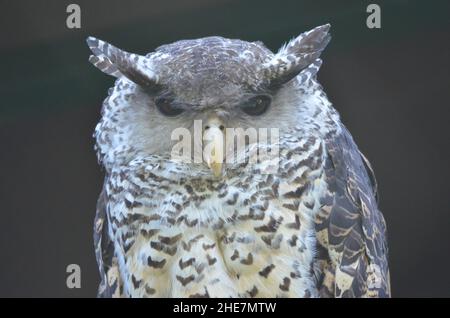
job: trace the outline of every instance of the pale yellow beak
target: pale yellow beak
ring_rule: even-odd
[[[224,143],[225,139],[224,132],[224,127],[220,120],[216,118],[210,118],[204,126],[204,131],[203,138],[205,146],[204,145],[203,154],[204,160],[213,173],[216,178],[222,175],[223,166],[224,158]]]

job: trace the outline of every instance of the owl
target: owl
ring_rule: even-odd
[[[98,159],[105,171],[104,185],[98,200],[94,229],[95,251],[101,277],[98,297],[390,297],[390,291],[385,222],[377,204],[377,184],[370,163],[359,150],[316,78],[322,62],[319,57],[330,40],[328,23],[308,31],[291,40],[274,53],[260,42],[251,42],[215,36],[166,44],[145,55],[130,53],[90,36],[87,42],[92,52],[89,61],[100,70],[117,78],[103,104],[100,120],[94,134]],[[195,149],[183,156],[174,156],[174,148],[180,140],[174,137],[174,131],[181,130],[195,135],[187,144]],[[259,132],[270,128],[270,138],[251,138],[245,133],[250,129]],[[242,147],[234,146],[232,141],[241,137],[245,140]],[[263,150],[273,155],[249,159]],[[229,139],[228,130],[241,131]],[[201,137],[195,138],[197,128]]]

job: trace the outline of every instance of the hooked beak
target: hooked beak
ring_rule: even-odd
[[[220,120],[216,118],[209,118],[204,126],[204,130],[203,139],[207,142],[204,148],[203,152],[204,160],[213,173],[215,177],[220,177],[222,174],[224,158],[224,142],[225,138],[224,133],[224,126]]]

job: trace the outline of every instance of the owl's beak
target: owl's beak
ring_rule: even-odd
[[[222,175],[223,164],[224,160],[224,138],[225,140],[224,131],[224,126],[218,118],[212,118],[207,121],[204,127],[204,133],[203,137],[205,142],[205,146],[203,152],[204,159],[206,163],[213,173],[216,178]]]

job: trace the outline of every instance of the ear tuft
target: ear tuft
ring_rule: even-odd
[[[276,55],[299,55],[312,54],[318,52],[322,52],[329,42],[331,38],[330,34],[328,33],[330,29],[330,24],[325,24],[303,33],[288,43],[281,49],[279,51]]]
[[[287,82],[299,74],[304,69],[317,60],[322,52],[330,41],[331,37],[328,33],[330,28],[330,24],[326,24],[315,28],[309,31],[303,33],[282,47],[269,63],[266,63],[265,67],[268,71],[269,80],[272,85],[279,85]]]
[[[150,64],[149,59],[143,56],[124,51],[106,42],[90,36],[86,41],[93,54],[89,57],[89,61],[100,70],[105,73],[119,78],[123,76],[137,84],[147,89],[153,90],[157,90],[161,88],[158,82],[157,76],[149,66]]]
[[[89,47],[94,55],[90,55],[89,60],[92,64],[103,72],[107,74],[118,78],[123,75],[116,66],[106,54],[104,54],[103,49],[109,46],[109,44],[96,38],[89,36],[86,41]]]

